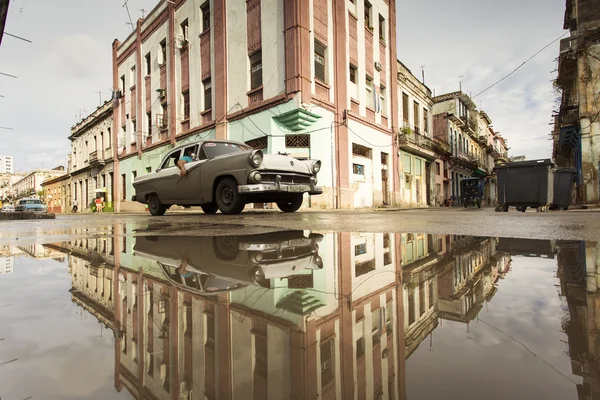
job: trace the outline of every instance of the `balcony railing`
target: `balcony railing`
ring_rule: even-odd
[[[92,152],[89,155],[89,163],[90,165],[99,164],[104,164],[104,154],[102,150],[99,151],[97,150]]]
[[[560,54],[576,50],[577,44],[577,38],[575,37],[570,37],[568,38],[562,39],[560,42]]]
[[[416,132],[410,135],[404,134],[399,134],[399,140],[400,144],[411,144],[419,146],[428,150],[433,150],[433,142],[431,138],[425,136],[420,134]],[[417,129],[419,128],[414,128]]]

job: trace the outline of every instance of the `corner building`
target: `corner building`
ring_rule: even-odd
[[[113,129],[116,211],[131,211],[143,209],[143,205],[130,201],[135,177],[157,169],[163,155],[175,145],[204,138],[228,139],[244,142],[267,153],[287,152],[295,157],[320,159],[323,167],[319,175],[319,184],[324,187],[323,195],[305,198],[305,206],[324,208],[369,207],[399,202],[398,150],[392,137],[398,128],[397,87],[395,4],[386,0],[250,0],[243,2],[220,0],[162,0],[144,20],[137,20],[136,30],[122,42],[113,42],[113,86],[115,93]]]

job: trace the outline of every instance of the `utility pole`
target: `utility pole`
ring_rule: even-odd
[[[425,65],[424,65],[420,66],[420,67],[422,74],[422,83],[425,84],[425,75],[424,68],[425,70]]]
[[[141,8],[143,9],[138,10],[142,13],[142,19],[145,19],[145,15],[147,11],[148,10]]]
[[[462,86],[464,75],[460,75],[462,76],[459,76],[459,90],[462,91]]]

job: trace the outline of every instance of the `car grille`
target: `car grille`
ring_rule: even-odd
[[[262,252],[263,262],[274,261],[280,261],[283,259],[289,259],[305,257],[313,253],[313,246],[303,246],[301,247],[297,247],[285,248],[281,250],[281,254],[275,251]]]
[[[277,175],[281,176],[281,183],[294,184],[310,184],[311,177],[306,175],[293,174],[277,173],[261,173],[261,181],[265,183],[275,183]]]

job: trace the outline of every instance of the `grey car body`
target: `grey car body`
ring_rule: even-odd
[[[282,211],[291,212],[296,211],[301,205],[304,192],[313,195],[322,194],[322,189],[318,187],[316,176],[320,169],[321,163],[317,160],[299,160],[284,154],[264,154],[259,150],[254,150],[245,144],[231,141],[213,140],[202,140],[181,145],[171,150],[161,161],[159,168],[155,171],[136,178],[133,184],[135,192],[132,200],[147,204],[152,215],[162,215],[171,205],[192,206],[201,206],[206,213],[213,214],[218,210],[227,214],[237,214],[249,203],[275,202]],[[193,152],[193,161],[185,164],[187,175],[181,178],[177,162],[190,148]]]

